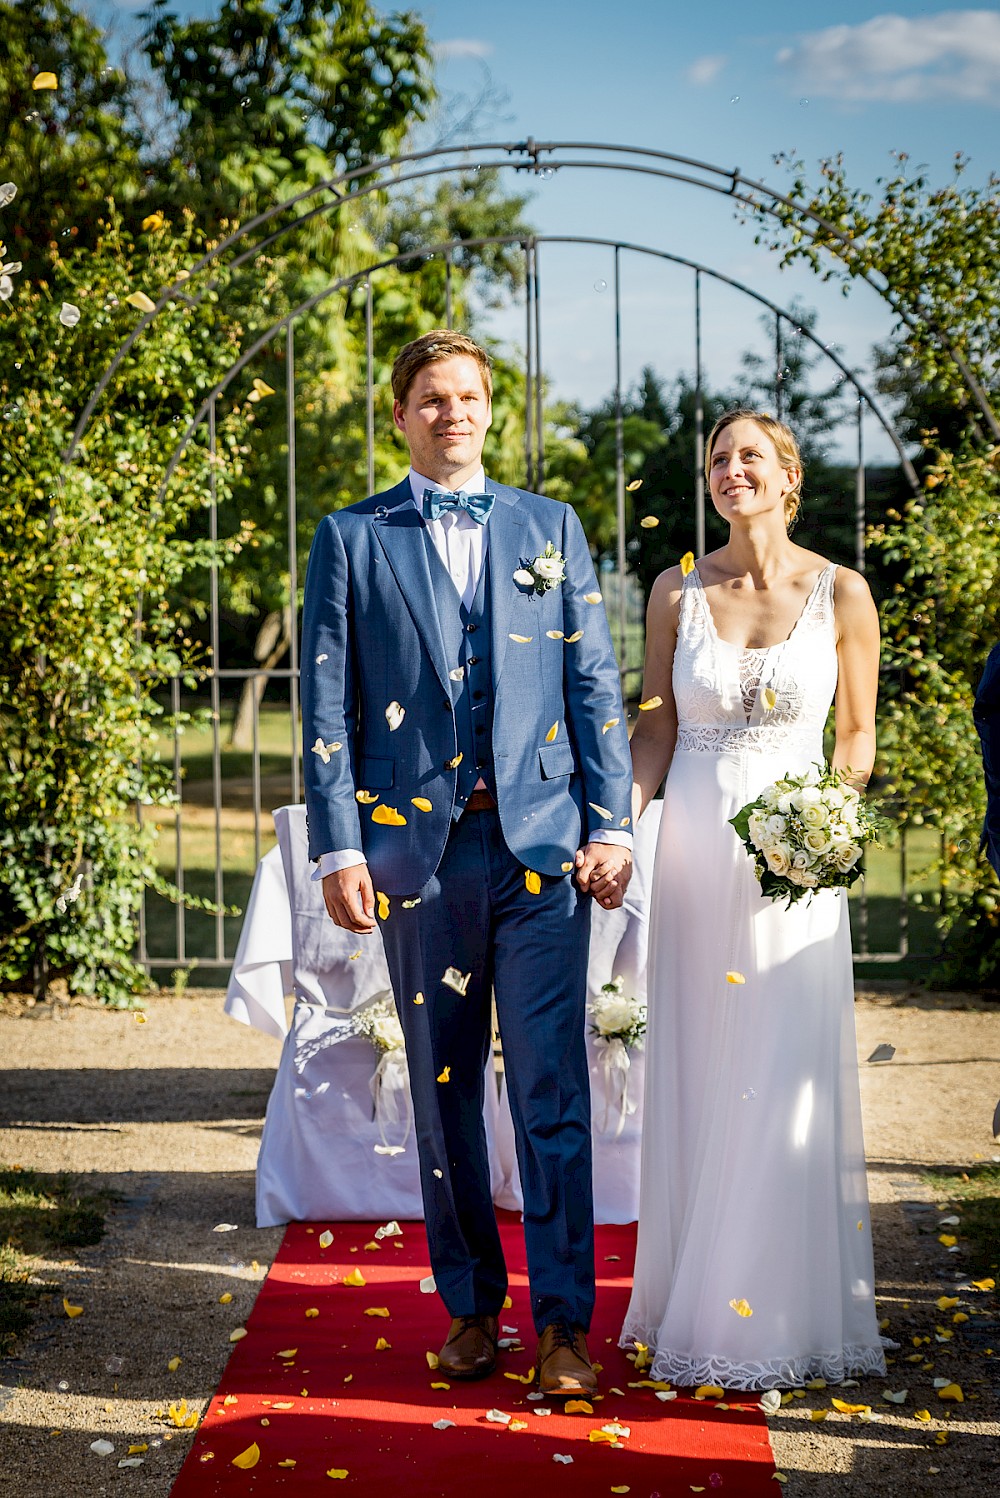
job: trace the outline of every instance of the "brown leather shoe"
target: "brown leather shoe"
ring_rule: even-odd
[[[487,1376],[495,1370],[498,1329],[498,1317],[491,1315],[470,1315],[452,1319],[447,1339],[439,1354],[439,1371],[455,1379],[476,1380]]]
[[[547,1396],[588,1398],[596,1394],[598,1386],[596,1376],[592,1368],[583,1330],[564,1321],[557,1321],[545,1327],[539,1339],[536,1360],[538,1387]]]

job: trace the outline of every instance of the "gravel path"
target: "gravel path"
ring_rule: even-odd
[[[0,1498],[86,1498],[107,1493],[166,1498],[190,1439],[166,1419],[167,1404],[184,1399],[199,1413],[216,1387],[229,1351],[228,1330],[244,1322],[282,1233],[253,1228],[253,1170],[263,1115],[279,1044],[224,1017],[218,992],[155,999],[147,1021],[85,1005],[0,1011],[0,1049],[6,1069],[0,1111],[0,1161],[44,1172],[68,1171],[120,1193],[101,1244],[64,1261],[40,1262],[38,1275],[56,1280],[84,1314],[68,1320],[58,1295],[47,1302],[17,1358],[0,1363]],[[933,1164],[967,1165],[1000,1154],[990,1128],[1000,1084],[1000,1007],[964,1007],[954,1000],[863,994],[857,1012],[880,1309],[900,1347],[887,1382],[867,1381],[860,1389],[815,1391],[794,1399],[770,1421],[778,1467],[789,1476],[783,1491],[809,1498],[932,1495],[936,1498],[974,1498],[996,1491],[996,1444],[1000,1429],[1000,1319],[995,1295],[964,1291],[963,1259],[938,1243],[940,1211],[920,1172]],[[957,1295],[971,1318],[950,1340],[935,1341],[956,1311],[934,1305],[941,1294]],[[943,1404],[932,1383],[936,1376],[953,1379],[965,1392],[964,1404]],[[873,1409],[873,1421],[830,1410],[830,1393]],[[883,1041],[897,1048],[892,1062],[871,1066],[864,1059]],[[130,1444],[145,1445],[140,1467],[118,1468]],[[114,1455],[101,1458],[88,1449],[98,1437],[114,1444]],[[903,1406],[883,1399],[886,1389],[909,1391]],[[914,1363],[913,1337],[929,1338]],[[213,1232],[220,1223],[236,1223],[237,1231]]]

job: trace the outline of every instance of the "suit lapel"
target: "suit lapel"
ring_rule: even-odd
[[[525,520],[515,492],[501,485],[487,483],[498,499],[488,522],[487,562],[490,581],[493,679],[495,687],[501,672],[508,642],[509,614],[516,595],[516,586],[512,580],[513,574],[522,564],[525,541]]]
[[[450,695],[445,649],[441,636],[434,590],[425,542],[423,520],[413,504],[409,479],[385,495],[384,515],[374,514],[373,533],[389,564],[423,644],[444,689]]]

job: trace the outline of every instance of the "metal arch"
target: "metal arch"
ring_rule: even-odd
[[[454,239],[425,246],[419,253],[409,249],[340,278],[291,309],[245,349],[207,395],[179,439],[178,445],[168,464],[157,498],[161,500],[188,444],[216,400],[243,368],[279,333],[330,296],[349,287],[369,282],[366,303],[366,343],[370,330],[371,277],[378,272],[414,259],[416,255],[449,255],[457,247],[480,248],[490,244],[521,245],[528,254],[537,243],[594,245],[632,252],[676,264],[727,285],[759,303],[798,331],[841,371],[875,415],[899,454],[901,466],[914,493],[920,492],[920,481],[892,424],[862,380],[807,327],[801,326],[793,315],[767,297],[726,274],[682,256],[640,244],[597,237],[558,235],[519,236],[511,235],[466,239]]]
[[[257,228],[318,193],[329,192],[335,199],[301,215],[238,259],[236,265],[315,216],[385,188],[469,168],[472,153],[503,152],[501,159],[475,162],[480,169],[510,169],[540,173],[570,169],[627,171],[677,181],[728,196],[775,218],[780,203],[806,223],[803,232],[815,242],[818,229],[841,246],[843,253],[832,251],[841,260],[855,247],[854,239],[818,213],[761,182],[746,177],[736,168],[729,169],[665,151],[607,143],[571,142],[536,142],[532,137],[520,142],[493,142],[442,147],[380,159],[318,183],[255,216],[201,257],[184,277],[159,291],[153,312],[147,313],[125,338],[93,390],[75,429],[64,459],[72,461],[97,403],[125,354],[147,325],[190,279]],[[987,395],[964,359],[942,330],[931,324],[934,334],[954,362],[995,438],[1000,441],[1000,423]],[[858,277],[872,287],[909,329],[915,322],[894,297],[890,281],[881,286],[870,271],[860,271]],[[639,158],[628,162],[571,159],[553,162],[554,153],[590,150]],[[406,174],[400,168],[436,158],[464,156],[464,159]],[[720,181],[706,180],[664,167],[663,163],[690,167]],[[342,191],[375,176],[354,191]],[[542,165],[540,158],[544,152],[551,165]],[[393,173],[387,182],[379,176],[386,172]]]

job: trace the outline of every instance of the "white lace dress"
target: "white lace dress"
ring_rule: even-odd
[[[846,895],[828,890],[789,909],[762,897],[749,857],[727,820],[769,782],[823,758],[823,732],[837,681],[832,564],[822,572],[788,641],[762,650],[744,650],[719,639],[697,570],[684,579],[673,678],[679,721],[677,746],[668,776],[650,906],[649,1002],[638,1246],[632,1296],[621,1341],[646,1343],[653,1357],[652,1375],[685,1386],[711,1383],[760,1390],[885,1371],[875,1312],[872,1255],[857,1068],[850,936]],[[744,974],[744,986],[726,982],[729,970]],[[777,694],[771,711],[764,706],[765,687]]]

